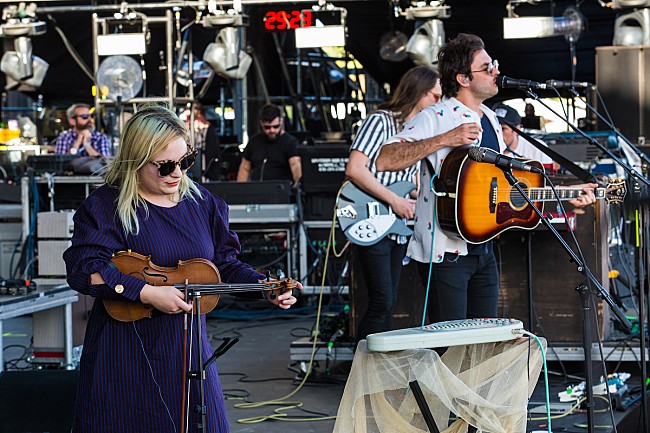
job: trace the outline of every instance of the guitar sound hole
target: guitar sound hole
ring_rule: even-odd
[[[526,207],[527,203],[525,199],[516,188],[512,188],[510,192],[510,201],[513,207],[516,208],[521,208]],[[527,193],[528,188],[524,185],[520,184],[525,193]]]

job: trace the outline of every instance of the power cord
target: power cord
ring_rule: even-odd
[[[293,391],[286,395],[275,399],[257,402],[248,402],[233,405],[235,408],[246,409],[258,408],[264,406],[277,405],[281,406],[273,411],[273,414],[259,416],[239,419],[236,422],[244,424],[254,424],[270,420],[293,422],[318,421],[331,420],[336,419],[336,416],[304,417],[291,417],[285,412],[292,409],[304,410],[300,401],[290,401],[288,399],[294,396],[306,383],[312,371],[319,338],[320,321],[322,308],[324,289],[327,273],[330,251],[331,249],[335,257],[340,257],[343,253],[349,244],[349,240],[341,251],[337,253],[334,247],[334,237],[336,218],[334,211],[328,240],[318,301],[315,326],[312,332],[313,342],[309,362],[303,377],[301,381]],[[337,194],[337,199],[340,194],[341,188]]]

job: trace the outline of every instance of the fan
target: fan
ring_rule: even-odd
[[[118,100],[118,97],[123,102],[132,98],[140,92],[143,84],[142,71],[140,66],[136,60],[131,57],[118,55],[107,57],[100,65],[97,72],[97,84],[101,94],[112,100]]]

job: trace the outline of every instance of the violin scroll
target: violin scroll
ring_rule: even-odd
[[[268,291],[267,298],[271,301],[275,300],[279,295],[285,292],[291,291],[298,286],[295,280],[290,278],[284,278],[277,280],[260,280],[260,283],[264,285],[264,289],[262,290]]]

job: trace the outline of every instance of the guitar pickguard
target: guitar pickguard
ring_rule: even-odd
[[[372,218],[361,220],[353,224],[345,231],[345,235],[355,244],[365,246],[374,244],[382,238],[384,234],[388,232],[397,219],[395,215],[391,214],[392,215],[380,215]]]
[[[401,218],[397,217],[387,204],[369,195],[355,186],[352,182],[347,182],[342,188],[338,198],[336,214],[339,225],[348,239],[353,243],[365,246],[373,245],[388,234],[409,235],[413,232]],[[406,197],[412,191],[416,186],[408,182],[396,182],[387,188],[399,196]]]

